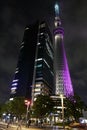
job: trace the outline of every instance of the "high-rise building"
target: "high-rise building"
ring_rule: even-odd
[[[35,54],[37,42],[38,26],[38,22],[35,22],[37,23],[27,26],[24,32],[24,35],[23,40],[20,46],[20,50],[19,54],[18,61],[14,77],[12,83],[11,88],[11,92],[10,97],[12,98],[20,96],[22,97],[23,96],[30,99],[31,97],[31,88],[33,76],[33,72],[35,59]]]
[[[49,29],[46,22],[42,22],[39,24],[38,37],[36,52],[35,62],[34,71],[33,81],[32,88],[32,103],[35,99],[36,101],[36,96],[39,94],[43,94],[52,95],[54,92],[53,77],[54,76],[53,69],[53,46],[52,37]]]
[[[59,95],[61,94],[66,96],[67,97],[71,95],[73,95],[73,89],[70,76],[68,66],[65,52],[64,45],[63,37],[64,35],[64,30],[61,25],[61,21],[59,15],[59,8],[58,4],[55,4],[55,18],[54,25],[55,23],[54,36],[54,73],[55,89],[55,95]]]
[[[23,96],[27,98],[31,99],[32,96],[32,102],[35,100],[37,95],[40,94],[45,94],[52,95],[53,91],[53,54],[53,46],[52,37],[49,29],[46,22],[38,22],[29,26],[25,29],[23,41],[20,48],[20,53],[19,55],[18,62],[15,73],[12,83],[11,88],[11,97]]]

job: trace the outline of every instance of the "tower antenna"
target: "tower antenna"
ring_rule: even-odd
[[[54,7],[55,9],[55,16],[58,17],[59,15],[59,5],[56,3]]]

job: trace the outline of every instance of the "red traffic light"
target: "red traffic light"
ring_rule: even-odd
[[[30,105],[30,101],[28,100],[23,101],[25,102],[25,105]]]

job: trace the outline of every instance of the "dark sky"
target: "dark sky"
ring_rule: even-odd
[[[53,28],[54,12],[54,6],[55,0],[21,0],[23,1],[15,0],[3,0],[1,1],[0,2],[0,103],[5,101],[8,99],[10,92],[10,87],[14,74],[17,62],[19,51],[19,47],[21,43],[23,36],[25,26],[34,22],[39,19],[42,20],[47,20],[50,26],[51,32]],[[64,40],[64,44],[66,52],[69,68],[74,90],[86,103],[87,99],[87,1],[85,0],[56,0],[59,4],[60,8],[60,13],[61,17],[62,25],[63,26],[65,31]]]

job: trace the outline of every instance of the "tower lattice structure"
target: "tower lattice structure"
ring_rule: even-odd
[[[62,26],[61,25],[61,21],[59,15],[59,8],[58,4],[55,4],[55,18],[54,22],[55,26],[54,33],[54,77],[55,89],[55,93],[56,95],[60,95],[61,94],[67,96],[65,97],[70,97],[68,96],[73,95],[73,89],[70,76],[68,65],[65,51],[64,46],[64,38],[63,40],[64,34],[64,30]]]

